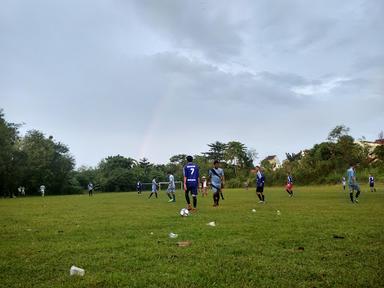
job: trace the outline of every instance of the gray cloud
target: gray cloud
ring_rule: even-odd
[[[257,149],[261,156],[277,153],[281,158],[285,152],[296,152],[325,139],[330,129],[339,124],[350,126],[353,135],[374,138],[383,127],[384,119],[380,109],[384,104],[384,84],[383,20],[384,5],[382,1],[323,1],[319,2],[287,1],[209,1],[153,1],[115,2],[73,1],[57,2],[16,0],[1,2],[0,7],[0,104],[10,121],[27,123],[23,129],[37,128],[69,145],[79,164],[95,165],[102,157],[118,153],[136,158],[145,156],[156,162],[165,162],[173,154],[203,152],[209,142],[237,140]]]

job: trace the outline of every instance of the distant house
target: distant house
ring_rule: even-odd
[[[379,146],[384,145],[384,139],[379,139],[374,142],[362,140],[358,140],[354,142],[364,148],[367,148],[368,150],[368,155],[370,162],[374,162],[377,160],[377,156],[374,153],[375,148]]]
[[[279,168],[281,167],[281,163],[276,155],[269,155],[271,156],[267,156],[262,162],[268,162],[271,166],[273,171],[274,171]]]

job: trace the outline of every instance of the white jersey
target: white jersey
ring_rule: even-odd
[[[203,188],[207,188],[207,180],[203,180],[202,185],[203,183]]]
[[[175,188],[175,184],[174,177],[171,173],[171,175],[169,175],[169,187],[171,188]]]

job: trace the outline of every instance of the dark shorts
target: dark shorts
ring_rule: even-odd
[[[256,188],[256,192],[258,192],[263,193],[264,187],[260,186],[257,186]]]
[[[187,186],[186,189],[185,193],[189,193],[189,192],[193,195],[198,195],[198,190],[197,186]]]
[[[370,187],[374,187],[374,183],[370,183],[369,187],[370,185]]]

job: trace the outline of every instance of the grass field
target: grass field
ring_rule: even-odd
[[[93,198],[86,195],[0,199],[0,209],[2,218],[0,240],[0,287],[384,287],[384,187],[380,186],[377,193],[367,192],[367,188],[363,189],[359,204],[350,204],[347,193],[338,186],[298,187],[292,200],[279,188],[266,188],[266,205],[258,205],[254,190],[226,190],[224,200],[219,208],[212,208],[212,199],[199,197],[198,212],[188,217],[181,217],[177,214],[186,202],[179,191],[176,203],[167,203],[167,198],[162,191],[158,199],[147,199],[148,192],[140,196],[135,193],[114,193],[96,194]],[[69,277],[69,271],[72,264],[86,269],[85,277]],[[177,241],[191,241],[190,247],[177,247]],[[177,233],[179,238],[173,239],[168,237],[169,232]],[[210,221],[216,221],[216,227],[206,226]],[[278,216],[276,210],[282,211]]]

